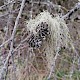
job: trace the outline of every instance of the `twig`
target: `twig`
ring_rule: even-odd
[[[14,0],[12,1],[1,6],[0,5],[0,10],[4,10],[2,9],[6,8],[6,6],[10,5],[16,2]]]
[[[31,6],[30,17],[32,20],[33,8],[33,3],[34,5],[33,0],[31,0]]]
[[[1,71],[0,78],[0,80],[4,80],[4,76],[3,75],[5,72],[7,68],[9,59],[11,57],[13,48],[13,44],[14,38],[16,31],[16,30],[18,26],[17,26],[22,13],[24,7],[25,1],[26,0],[22,0],[21,7],[18,15],[16,19],[14,27],[11,38],[12,38],[10,48],[10,50],[5,62],[3,67]]]
[[[12,23],[13,14],[10,14],[8,15],[7,28],[9,29],[6,31],[6,34],[5,37],[7,38],[8,37],[8,32],[9,32],[9,34],[11,36],[11,29],[12,29],[11,23]],[[15,64],[14,64],[14,56],[13,55],[11,55],[11,59],[12,59],[13,72],[14,72],[14,80],[16,80],[16,73],[15,70],[16,68],[15,68]],[[13,4],[12,4],[8,6],[8,12],[12,12],[13,11]],[[8,0],[8,3],[10,3],[11,0]],[[12,46],[14,46],[12,45]],[[7,69],[9,69],[7,68]],[[8,71],[8,70],[7,71]]]
[[[78,2],[73,9],[72,9],[65,15],[61,17],[64,19],[69,19],[74,13],[80,9],[80,2]]]
[[[78,66],[80,72],[80,56],[78,59]]]
[[[50,0],[47,0],[47,2],[42,1],[44,2],[37,1],[33,1],[32,3],[32,0],[29,2],[33,4],[35,3],[40,4],[38,3],[49,5],[47,6],[52,6],[53,8],[57,7],[61,8],[66,11],[68,10],[64,7],[60,5],[53,4]],[[74,13],[80,9],[80,2],[78,2],[73,9],[70,10],[66,15],[62,16],[60,17],[64,19],[69,19]],[[32,14],[32,13],[31,12],[31,14]]]
[[[9,39],[2,44],[1,43],[0,48],[2,47],[7,43],[13,39],[11,38]]]
[[[74,44],[72,40],[71,41],[71,46],[74,52],[74,58],[71,66],[70,75],[69,74],[70,80],[72,80],[72,76],[74,72],[75,68],[75,63],[77,59],[78,61],[78,56],[79,56],[74,46]]]
[[[60,5],[52,4],[54,3],[50,2],[50,0],[47,0],[47,2],[43,1],[42,2],[38,1],[32,1],[34,2],[30,1],[30,3],[36,4],[34,3],[38,4],[41,3],[39,4],[44,4],[50,6],[54,7],[52,8],[59,7],[60,7]]]
[[[48,77],[47,80],[50,80],[52,73],[54,73],[55,69],[55,63],[59,55],[59,53],[56,53],[55,57],[54,58],[53,65],[52,66]]]
[[[16,9],[10,12],[8,12],[2,15],[0,15],[0,17],[4,17],[10,14],[12,14],[19,10],[21,8],[17,8],[19,9]]]
[[[74,67],[75,59],[74,57],[73,63],[71,67],[70,73],[69,78],[70,76],[70,80],[72,80],[72,76],[74,71]]]
[[[11,38],[9,39],[0,45],[0,49],[2,47],[7,43],[13,39]],[[21,8],[19,8],[15,10],[10,13],[6,13],[5,15],[0,16],[1,17],[6,16],[15,12],[19,10]]]
[[[31,35],[31,33],[28,37],[27,35],[27,38],[26,38],[20,42],[20,44],[14,49],[12,53],[14,53],[16,50],[17,52],[17,50],[24,42],[28,40]]]
[[[6,26],[7,29],[6,29],[5,35],[3,40],[3,44],[5,42],[5,40],[7,40],[8,37],[8,32],[10,30],[10,27],[11,25],[10,25],[12,23],[12,17],[14,16],[12,14],[10,14],[7,16],[7,25]],[[8,0],[5,2],[5,6],[3,6],[3,8],[7,6],[7,8],[5,8],[6,9],[5,14],[6,12],[11,12],[13,9],[14,0],[13,1],[12,0]],[[4,79],[6,79],[6,76],[8,71],[8,66],[7,68],[4,75]],[[8,6],[6,4],[9,4]],[[4,49],[4,47],[1,48]],[[9,3],[10,3],[10,4]],[[12,3],[12,4],[11,3]],[[11,5],[10,4],[11,4]]]

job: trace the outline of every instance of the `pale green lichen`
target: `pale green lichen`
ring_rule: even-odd
[[[41,13],[34,19],[32,19],[28,22],[27,23],[27,29],[32,33],[36,35],[37,34],[36,29],[38,25],[42,22],[44,23],[45,21],[48,25],[48,27],[50,32],[49,36],[48,36],[46,41],[44,45],[42,46],[44,46],[46,50],[44,51],[46,51],[46,55],[48,64],[48,68],[51,68],[51,66],[53,63],[54,55],[60,51],[61,47],[69,48],[68,47],[68,43],[71,43],[69,44],[73,46],[71,46],[74,50],[74,47],[72,43],[72,41],[70,37],[69,30],[64,20],[62,19],[57,15],[56,17],[52,17],[52,16],[49,12],[45,11]]]

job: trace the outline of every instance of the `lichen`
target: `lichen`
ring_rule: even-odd
[[[62,19],[57,15],[56,17],[52,17],[52,15],[47,11],[45,11],[41,13],[34,19],[32,19],[28,22],[27,23],[27,28],[29,32],[30,30],[30,32],[34,37],[35,38],[29,38],[32,40],[29,40],[29,42],[32,41],[31,43],[36,45],[36,41],[35,43],[36,39],[37,36],[37,41],[39,39],[41,41],[40,46],[36,47],[36,46],[30,46],[34,48],[35,47],[37,48],[36,49],[39,47],[44,46],[46,50],[45,49],[46,55],[46,56],[48,64],[48,68],[51,68],[51,66],[53,63],[54,55],[59,52],[62,47],[68,48],[68,44],[70,41],[70,43],[73,47],[72,41],[70,37],[69,30],[64,20]],[[45,31],[44,29],[48,30],[47,31],[46,35],[45,36],[44,35],[45,39],[41,39],[44,38],[39,36],[39,32],[40,32],[42,28],[40,27],[43,26],[44,27],[43,31],[45,34],[44,30]],[[42,33],[43,32],[40,33],[41,35]],[[45,43],[45,44],[42,43],[46,42]],[[33,39],[35,39],[34,40],[33,42]],[[50,34],[47,34],[48,33]]]

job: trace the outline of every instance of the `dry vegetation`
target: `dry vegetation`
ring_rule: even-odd
[[[0,80],[80,80],[80,11],[80,2],[77,0],[0,0]]]

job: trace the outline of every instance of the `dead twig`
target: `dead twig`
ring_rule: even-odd
[[[73,9],[72,9],[65,15],[61,17],[64,19],[70,19],[70,18],[74,13],[80,9],[80,2],[78,2]]]
[[[12,1],[1,6],[0,5],[0,10],[2,10],[6,8],[6,6],[8,6],[15,3],[15,1],[13,0]]]
[[[59,55],[59,53],[57,53],[54,58],[53,65],[52,66],[49,74],[47,80],[50,80],[52,73],[54,74],[55,68],[55,64],[57,59]]]
[[[20,8],[19,8],[17,9],[16,9],[10,12],[8,12],[2,15],[0,15],[0,19],[2,17],[8,16],[6,15],[12,14],[18,11]]]

